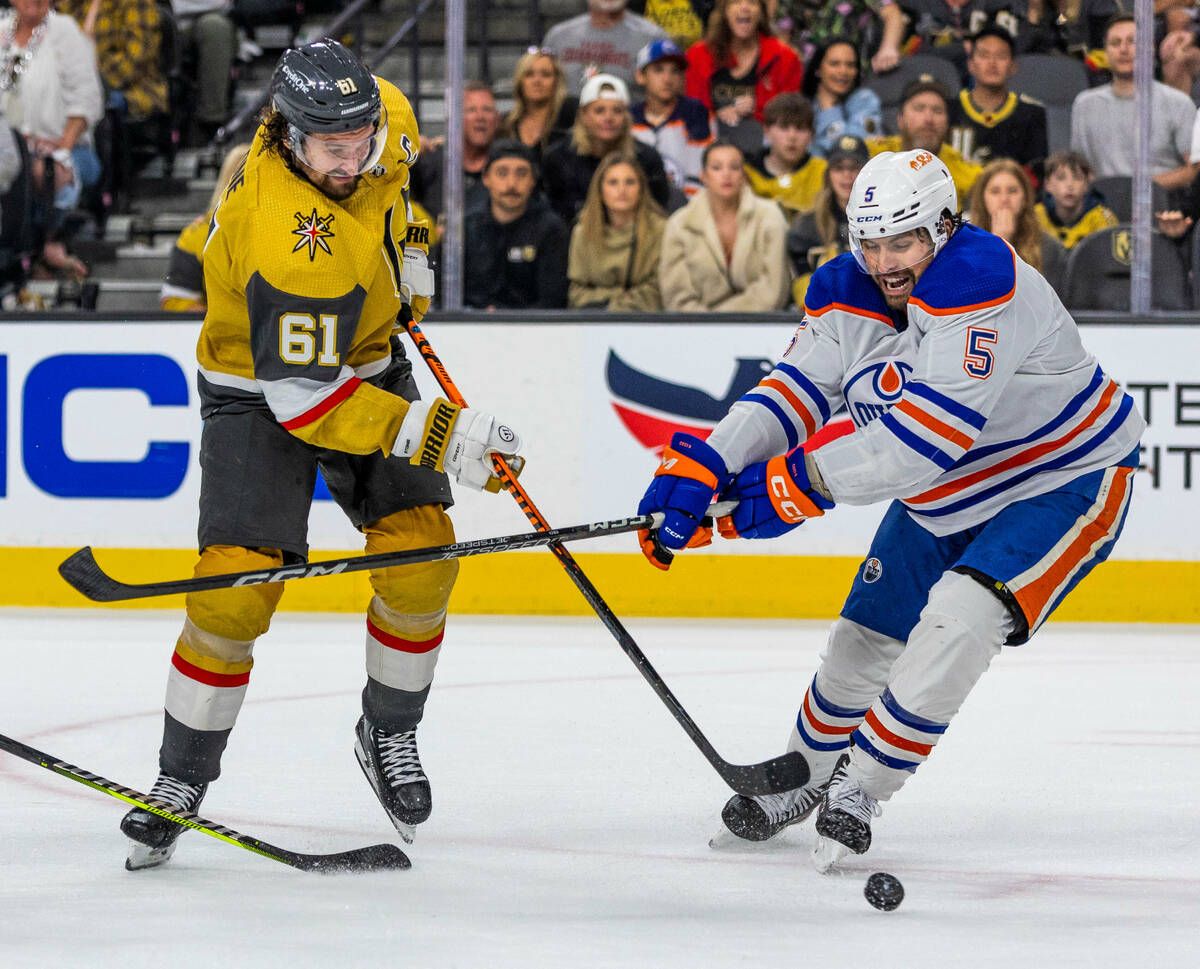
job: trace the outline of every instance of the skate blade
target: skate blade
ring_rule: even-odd
[[[414,841],[416,829],[415,825],[406,824],[391,817],[393,824],[402,840],[407,844],[411,845]]]
[[[849,848],[835,840],[818,835],[811,852],[811,860],[817,871],[823,874],[834,873],[840,863],[850,852]]]
[[[376,784],[374,775],[369,765],[369,761],[359,741],[356,737],[355,746],[356,759],[366,779],[382,805],[382,799]],[[413,844],[415,835],[416,827],[399,820],[384,808],[402,840],[407,844]]]
[[[767,839],[758,841],[743,838],[733,833],[723,825],[707,842],[710,849],[722,851],[738,851],[753,852],[774,850],[784,845],[785,839],[780,837],[786,828]]]
[[[175,842],[163,847],[153,848],[138,842],[131,841],[129,851],[125,863],[126,871],[135,871],[158,867],[166,863],[173,855],[175,848]]]

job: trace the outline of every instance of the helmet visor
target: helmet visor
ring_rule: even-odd
[[[338,134],[306,134],[293,125],[289,125],[289,136],[290,146],[297,160],[318,174],[346,178],[358,176],[370,171],[379,161],[387,140],[387,124],[385,119],[376,126]]]
[[[934,243],[927,230],[913,229],[898,234],[876,238],[860,239],[851,234],[851,249],[860,268],[871,276],[884,276],[905,272],[932,256],[936,250]]]

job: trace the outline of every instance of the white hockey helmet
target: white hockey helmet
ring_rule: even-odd
[[[883,152],[870,159],[857,175],[846,207],[851,249],[861,269],[868,271],[860,248],[862,240],[896,235],[913,229],[924,228],[929,232],[936,254],[949,238],[944,216],[958,214],[958,200],[953,180],[945,164],[936,155],[926,150],[918,149],[902,152]]]

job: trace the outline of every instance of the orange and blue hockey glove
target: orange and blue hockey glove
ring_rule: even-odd
[[[834,507],[834,503],[813,490],[805,464],[805,454],[802,446],[785,455],[751,465],[735,476],[733,482],[721,492],[721,501],[738,501],[737,507],[728,515],[718,520],[718,528],[723,537],[756,539],[777,537],[790,531],[809,518],[818,517]]]
[[[655,531],[641,530],[638,534],[643,553],[652,564],[664,570],[669,567],[673,551],[686,547],[695,547],[708,544],[711,540],[711,529],[704,526],[705,513],[715,496],[732,480],[720,455],[704,441],[690,434],[676,433],[663,453],[662,461],[638,508],[638,515],[661,513],[665,516],[662,526]]]

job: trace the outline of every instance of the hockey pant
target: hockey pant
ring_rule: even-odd
[[[185,623],[173,653],[166,694],[164,735],[159,767],[166,773],[192,783],[212,781],[220,775],[220,759],[243,702],[253,663],[252,651],[257,638],[266,632],[282,592],[281,582],[188,594]],[[449,596],[458,571],[456,559],[372,570],[369,575],[374,593],[366,617],[366,684],[362,697],[362,710],[373,725],[387,732],[403,732],[419,724],[440,651]],[[452,523],[439,505],[425,505],[395,513],[363,528],[366,555],[454,542]],[[203,550],[195,570],[197,576],[244,570],[281,567],[284,556],[275,550],[210,545]]]

